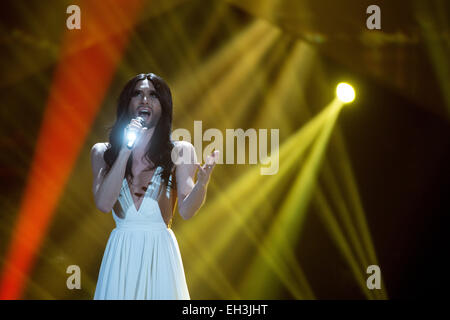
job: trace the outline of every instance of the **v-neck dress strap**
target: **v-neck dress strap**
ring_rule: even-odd
[[[114,220],[116,224],[116,228],[136,228],[140,229],[144,228],[167,228],[162,216],[158,201],[158,196],[161,184],[161,179],[160,175],[162,167],[158,166],[154,173],[142,200],[139,209],[136,208],[129,185],[125,177],[123,180],[122,187],[117,202],[112,211]]]

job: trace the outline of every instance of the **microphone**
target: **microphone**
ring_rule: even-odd
[[[135,131],[129,131],[127,130],[126,136],[127,142],[127,146],[129,149],[133,148],[134,145],[136,140],[137,140],[137,135]],[[139,116],[135,119],[138,120],[141,124],[143,127],[145,123],[145,120],[141,117]]]

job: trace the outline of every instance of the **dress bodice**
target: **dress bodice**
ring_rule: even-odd
[[[147,189],[144,194],[142,202],[138,210],[137,210],[126,178],[123,178],[122,185],[118,199],[112,211],[115,222],[117,227],[145,227],[155,223],[161,224],[161,222],[165,224],[158,201],[161,191],[161,179],[160,174],[163,168],[159,165],[154,173]],[[170,189],[167,185],[165,192],[168,198],[170,195]],[[172,181],[172,175],[168,180]]]

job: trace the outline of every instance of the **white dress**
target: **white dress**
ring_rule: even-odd
[[[112,230],[106,246],[101,265],[94,297],[95,300],[110,299],[120,300],[125,299],[137,299],[142,300],[155,299],[160,300],[177,299],[190,300],[183,265],[177,240],[172,230],[165,225],[157,200],[161,182],[159,174],[162,167],[158,166],[153,175],[151,182],[146,191],[139,210],[136,209],[126,178],[123,180],[118,202],[112,212],[117,227]],[[166,192],[170,192],[167,187]]]

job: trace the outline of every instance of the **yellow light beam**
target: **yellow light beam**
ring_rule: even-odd
[[[242,112],[232,104],[226,109],[220,107],[228,104],[228,99],[241,90],[252,81],[250,77],[260,66],[263,56],[275,42],[281,33],[276,29],[271,29],[266,33],[252,46],[249,42],[246,52],[225,71],[215,81],[215,85],[209,90],[207,96],[211,99],[207,99],[200,101],[199,109],[202,119],[215,119],[220,118],[226,128],[232,128],[235,122],[232,122],[228,114],[235,112]],[[212,99],[221,103],[210,104]],[[200,114],[194,111],[194,115],[200,117]]]
[[[256,127],[266,124],[268,119],[272,123],[279,123],[288,132],[292,131],[289,108],[296,107],[297,113],[305,118],[309,118],[312,116],[306,113],[307,107],[304,95],[304,89],[311,74],[311,69],[314,63],[316,55],[310,45],[298,40],[294,45],[286,60],[282,65],[282,69],[277,77],[276,81],[269,86],[265,95],[264,104],[255,116]]]
[[[255,21],[235,36],[213,55],[204,62],[193,72],[189,70],[180,73],[174,83],[174,99],[185,104],[194,103],[193,98],[198,90],[202,90],[208,85],[217,82],[221,75],[225,72],[227,67],[233,65],[250,49],[256,44],[258,40],[269,32],[271,28],[268,24],[260,21]],[[225,102],[217,100],[217,97],[212,95],[209,90],[202,93],[205,100],[202,104],[207,110],[211,109],[215,110],[219,104]],[[195,100],[195,109],[190,111],[192,119],[204,119],[204,110]],[[201,87],[199,88],[190,83],[185,79],[191,79],[196,78]]]
[[[368,266],[368,257],[361,243],[359,236],[351,218],[351,215],[345,201],[344,201],[342,193],[338,185],[334,174],[328,163],[328,161],[324,161],[323,169],[323,173],[327,186],[330,190],[330,194],[344,225],[346,233],[350,239],[351,243],[354,247],[357,255],[362,266]]]
[[[180,236],[198,236],[198,241],[204,241],[202,234],[202,230],[214,235],[215,240],[205,249],[213,255],[217,255],[225,250],[229,242],[235,235],[239,227],[247,225],[246,219],[252,217],[254,208],[260,204],[261,198],[268,196],[273,189],[278,185],[298,160],[299,156],[307,149],[308,143],[314,138],[327,116],[327,112],[324,110],[294,135],[287,140],[282,146],[279,151],[280,162],[283,163],[278,173],[268,179],[261,176],[258,167],[250,170],[238,180],[223,192],[218,193],[217,197],[207,204],[202,210],[202,215],[197,216],[193,222],[196,226],[182,226],[178,232]],[[223,208],[227,209],[227,220],[222,223],[218,223],[217,218],[217,212]],[[243,197],[247,206],[243,207],[237,205]],[[198,231],[194,234],[189,230],[193,228]],[[256,187],[259,191],[257,194],[253,192]],[[202,268],[199,262],[195,268]],[[261,183],[264,178],[267,182]],[[257,226],[257,222],[251,224]]]
[[[321,190],[317,188],[315,195],[320,210],[318,210],[320,218],[322,219],[323,223],[331,234],[335,240],[335,244],[346,259],[346,261],[350,266],[351,271],[355,277],[360,288],[365,295],[368,299],[372,299],[373,295],[373,292],[367,288],[365,274],[365,268],[358,263],[352,252],[348,242],[345,237],[337,221],[328,205],[324,196]]]
[[[336,98],[325,110],[328,118],[325,123],[323,130],[317,139],[310,154],[306,160],[301,170],[284,202],[280,211],[263,241],[263,246],[269,248],[272,255],[285,260],[288,265],[294,264],[298,263],[292,252],[292,244],[297,242],[295,239],[300,235],[307,207],[310,201],[312,192],[314,188],[318,170],[320,166],[327,143],[342,104]],[[268,273],[267,265],[263,264],[259,256],[248,271],[245,286],[246,288],[250,288],[256,285],[261,278]]]
[[[344,185],[346,194],[348,194],[349,203],[351,207],[350,210],[354,216],[353,217],[355,220],[357,229],[363,245],[368,255],[370,264],[379,265],[371,236],[370,230],[367,224],[363,207],[351,166],[351,162],[347,155],[345,144],[339,130],[337,130],[336,135],[335,146],[339,151],[337,155],[339,159],[336,164],[339,168],[338,172],[342,175],[342,181],[346,181]],[[387,299],[387,292],[382,278],[382,290],[376,290],[376,294],[379,295],[383,299]],[[380,267],[382,271],[382,266],[380,266]]]

